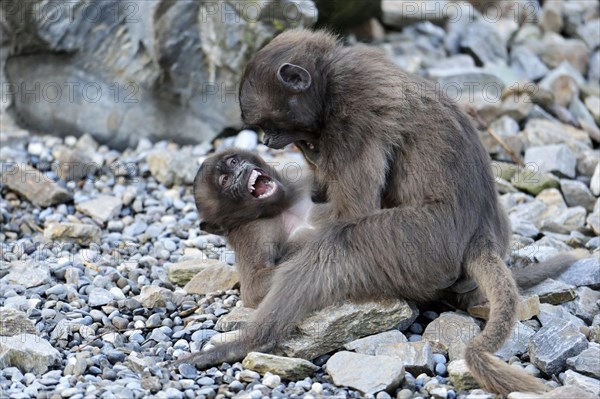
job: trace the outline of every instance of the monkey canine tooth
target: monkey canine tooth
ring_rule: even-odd
[[[255,187],[254,186],[257,179],[261,174],[262,173],[258,172],[256,169],[252,171],[248,181],[248,188],[251,194],[254,190],[255,190]]]

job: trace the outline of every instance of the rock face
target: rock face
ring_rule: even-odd
[[[238,123],[237,85],[245,62],[281,28],[302,25],[310,25],[316,21],[318,11],[311,0],[284,0],[254,4],[243,2],[210,2],[132,1],[125,5],[112,1],[95,3],[79,0],[63,4],[51,18],[34,18],[47,2],[35,0],[3,10],[3,26],[9,39],[3,42],[2,56],[8,58],[1,79],[15,88],[2,103],[2,112],[11,104],[17,116],[39,130],[75,134],[90,133],[99,141],[117,147],[133,144],[141,137],[156,139],[166,138],[182,142],[198,142],[213,138],[226,127]]]
[[[305,359],[291,358],[278,356],[256,352],[250,352],[242,362],[244,368],[255,371],[263,375],[267,372],[273,373],[283,378],[293,380],[299,380],[313,375],[319,368]]]
[[[554,324],[542,327],[532,338],[529,345],[529,351],[532,363],[548,375],[557,374],[565,367],[568,358],[577,355],[588,347],[588,342],[584,335],[580,333],[577,327],[567,321],[557,319]]]
[[[480,328],[473,318],[469,316],[451,312],[443,313],[426,327],[422,338],[431,342],[434,346],[444,351],[448,351],[450,360],[463,359],[465,346],[472,338],[481,332]]]
[[[220,262],[208,266],[201,271],[185,285],[184,290],[190,294],[200,294],[202,295],[221,290],[225,290],[233,288],[239,284],[239,276],[237,270],[233,267]]]
[[[397,387],[404,378],[404,368],[400,359],[386,356],[372,356],[349,352],[342,351],[335,354],[327,361],[327,373],[332,377],[334,384],[342,386],[347,386],[358,390],[366,394],[372,394],[382,391],[388,391]]]
[[[94,199],[82,202],[76,205],[76,209],[82,213],[90,217],[99,224],[103,224],[110,220],[111,220],[118,216],[123,205],[120,199],[112,196],[102,195]]]
[[[567,365],[571,368],[580,373],[591,377],[600,378],[600,345],[595,343],[590,343],[588,348],[575,357],[567,359]]]
[[[426,341],[419,342],[410,342],[391,344],[385,344],[377,346],[376,355],[379,356],[388,356],[401,359],[406,370],[414,375],[418,375],[422,373],[433,375],[434,365],[432,347],[430,343]]]
[[[11,271],[3,278],[7,281],[14,284],[21,285],[27,288],[36,287],[46,283],[50,277],[48,270],[44,267],[37,267],[36,262],[29,260],[31,261],[17,261],[11,263]]]
[[[0,336],[13,336],[23,334],[37,335],[37,332],[33,323],[24,312],[5,307],[0,307]]]
[[[194,259],[189,259],[191,260],[182,261],[168,266],[168,277],[171,282],[178,285],[183,286],[189,282],[194,276],[207,267],[207,266],[218,261],[213,260]]]
[[[588,377],[587,377],[571,370],[567,370],[564,374],[564,377],[563,381],[565,385],[570,386],[570,385],[575,386],[594,395],[595,395],[596,399],[600,394],[600,380]]]
[[[227,332],[241,329],[247,323],[251,316],[254,311],[254,309],[243,307],[234,307],[229,314],[224,315],[219,319],[215,325],[215,330],[222,332]]]
[[[369,355],[375,355],[378,347],[387,344],[394,344],[407,342],[407,338],[399,330],[393,330],[365,337],[348,343],[344,345],[345,350],[354,351],[358,353]]]
[[[50,366],[60,363],[61,357],[59,352],[46,340],[36,335],[26,333],[0,339],[0,368],[11,367],[18,367],[23,373],[28,372],[39,374],[45,373]]]
[[[558,277],[558,279],[564,282],[578,287],[583,286],[587,286],[593,289],[597,289],[600,288],[600,262],[596,256],[580,260],[575,263]]]
[[[362,304],[346,303],[339,306],[329,307],[313,314],[306,319],[298,326],[297,333],[287,340],[279,345],[277,350],[289,357],[298,357],[306,359],[311,359],[341,347],[352,340],[388,330],[400,324],[404,324],[406,329],[413,322],[417,315],[417,311],[414,306],[402,300],[395,301],[367,302]]]
[[[555,305],[573,300],[576,296],[575,290],[574,286],[563,282],[551,279],[547,279],[539,284],[524,291],[523,294],[532,296],[536,294],[539,298],[540,303],[547,303]]]
[[[517,321],[510,335],[499,350],[495,352],[495,355],[507,361],[513,356],[521,355],[527,351],[530,338],[535,334],[535,330],[528,326],[518,321]]]
[[[474,378],[470,372],[466,363],[465,359],[459,359],[461,360],[456,360],[449,363],[448,368],[449,379],[453,384],[457,390],[467,390],[477,388],[479,387],[479,385]]]
[[[13,165],[7,164],[6,169],[3,165],[2,177],[2,182],[6,187],[22,196],[35,205],[41,207],[46,207],[67,202],[71,200],[71,194],[48,177],[36,169],[28,165]]]
[[[92,243],[99,243],[101,231],[97,226],[87,224],[69,223],[50,223],[44,230],[44,238],[48,240],[59,241],[66,241],[75,242],[84,245],[88,245]]]

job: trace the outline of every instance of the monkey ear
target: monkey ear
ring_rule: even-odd
[[[200,228],[201,230],[211,234],[222,235],[224,235],[226,232],[224,228],[216,224],[211,223],[207,222],[200,222]]]
[[[279,68],[277,72],[277,79],[283,84],[285,88],[295,93],[300,93],[306,91],[310,86],[312,82],[312,78],[309,72],[304,68],[300,66],[288,63],[284,63]]]

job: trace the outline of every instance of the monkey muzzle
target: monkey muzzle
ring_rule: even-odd
[[[250,174],[247,184],[248,189],[250,194],[256,198],[261,199],[267,198],[273,195],[277,190],[277,185],[274,180],[261,169],[253,169]]]

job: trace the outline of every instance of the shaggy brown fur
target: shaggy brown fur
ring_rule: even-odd
[[[279,148],[293,142],[300,146],[308,160],[315,165],[316,185],[330,202],[331,220],[290,258],[275,269],[270,290],[255,312],[252,330],[246,329],[239,342],[222,345],[179,362],[189,361],[202,368],[222,362],[239,360],[247,351],[283,340],[308,313],[348,300],[361,301],[373,298],[404,298],[416,301],[428,301],[443,298],[457,281],[472,277],[491,303],[491,313],[485,329],[466,348],[466,359],[474,375],[485,388],[504,394],[514,391],[543,391],[546,387],[533,377],[511,367],[489,354],[505,341],[514,323],[517,294],[516,283],[502,260],[507,253],[510,236],[509,222],[497,199],[488,157],[468,117],[428,82],[403,72],[379,51],[364,47],[345,47],[328,33],[298,30],[284,32],[258,53],[247,67],[240,88],[241,115],[247,124],[263,128],[266,145]]]

